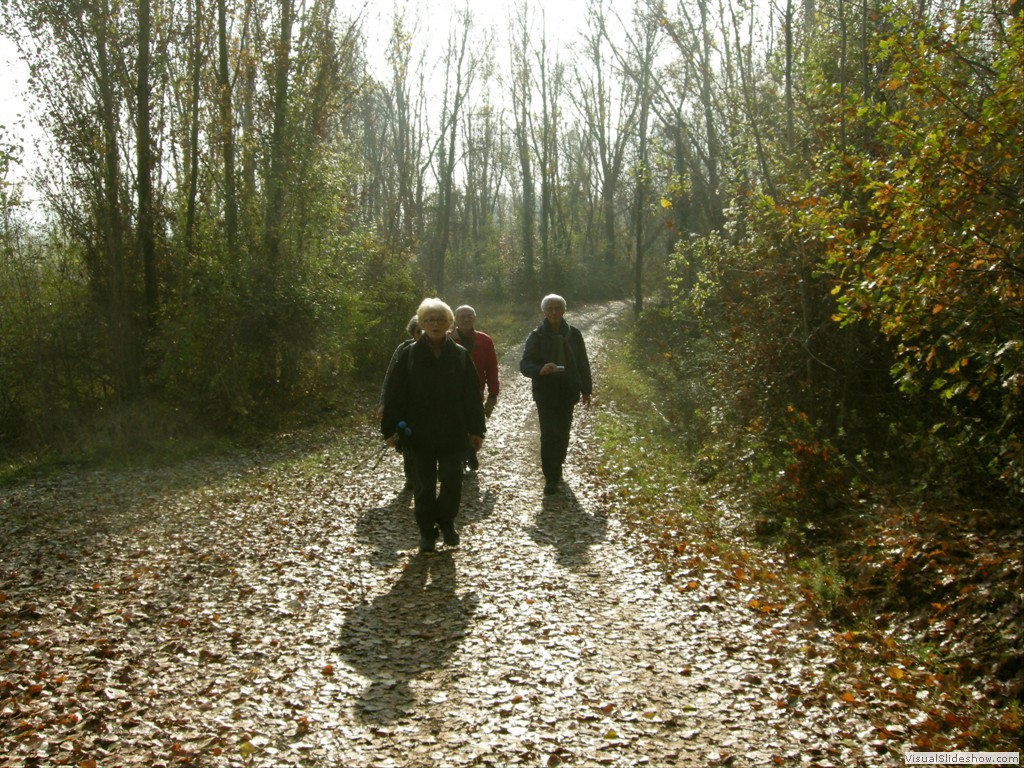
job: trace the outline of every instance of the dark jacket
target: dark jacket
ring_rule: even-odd
[[[409,338],[402,341],[395,349],[389,362],[382,385],[379,403],[383,404],[389,380],[392,374],[397,362],[400,357],[403,350],[415,342],[414,338]]]
[[[526,341],[520,365],[522,374],[532,379],[532,397],[537,403],[573,405],[579,402],[582,395],[590,395],[592,391],[592,381],[590,364],[582,334],[578,329],[563,320],[557,333],[553,332],[548,321],[544,320],[542,324],[530,333]],[[540,376],[539,371],[548,362],[564,364],[566,372]]]
[[[381,426],[382,433],[386,438],[394,434],[399,421],[405,421],[412,431],[411,437],[403,438],[414,451],[421,450],[441,454],[466,452],[468,434],[484,436],[486,428],[477,374],[468,353],[449,338],[443,340],[440,357],[434,357],[428,336],[424,334],[420,339],[402,351],[387,382]]]

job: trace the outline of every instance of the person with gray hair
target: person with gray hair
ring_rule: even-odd
[[[463,461],[468,444],[478,451],[482,445],[486,427],[477,374],[467,352],[451,340],[448,331],[454,318],[449,306],[438,298],[427,298],[421,303],[417,311],[418,323],[423,332],[419,339],[403,351],[396,362],[385,391],[381,431],[388,444],[393,446],[397,440],[400,422],[404,422],[402,441],[404,450],[411,451],[414,469],[414,513],[420,536],[419,550],[423,553],[433,552],[439,535],[447,546],[457,546],[461,540],[455,525],[461,498]]]
[[[453,340],[469,352],[479,378],[481,400],[483,401],[485,417],[489,418],[496,404],[499,392],[498,361],[493,341],[489,335],[475,328],[477,314],[474,308],[468,305],[461,305],[454,312],[454,328],[451,335]],[[466,457],[466,466],[469,471],[476,471],[479,467],[477,452],[469,448]]]
[[[526,341],[520,365],[520,372],[532,380],[532,395],[537,407],[540,429],[540,448],[542,469],[545,480],[544,494],[552,494],[558,491],[567,454],[574,408],[581,401],[589,408],[593,389],[591,369],[582,332],[564,320],[566,305],[565,299],[557,294],[549,294],[540,302],[545,321],[530,333]]]

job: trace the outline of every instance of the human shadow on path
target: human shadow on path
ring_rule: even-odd
[[[554,547],[557,562],[564,567],[578,568],[588,564],[590,548],[599,544],[607,535],[607,517],[599,512],[590,513],[585,509],[571,490],[563,486],[557,494],[545,495],[533,526],[527,529],[530,536],[538,545]]]
[[[408,714],[416,707],[415,696],[409,684],[429,671],[443,668],[467,634],[479,600],[473,593],[459,597],[456,592],[456,568],[452,551],[443,551],[435,554],[420,554],[413,558],[391,590],[368,604],[355,606],[346,617],[336,650],[351,667],[371,681],[355,705],[356,715],[368,723],[388,723]]]

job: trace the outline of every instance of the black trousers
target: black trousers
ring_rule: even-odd
[[[415,477],[415,462],[411,450],[406,449],[402,451],[403,457],[403,467],[405,480],[411,483]]]
[[[547,404],[537,403],[540,431],[542,469],[545,479],[549,482],[561,481],[562,469],[567,454],[574,408],[574,404]]]
[[[458,513],[461,500],[463,453],[437,454],[428,450],[413,450],[412,461],[414,468],[414,515],[421,535],[436,537],[435,526],[441,527],[453,523]]]

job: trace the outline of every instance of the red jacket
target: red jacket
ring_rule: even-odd
[[[454,341],[469,350],[479,378],[481,399],[484,400],[485,386],[488,398],[496,399],[499,392],[498,366],[496,353],[493,341],[490,336],[478,330],[474,331],[471,346],[469,342],[463,339],[457,330],[453,330],[451,337]]]

